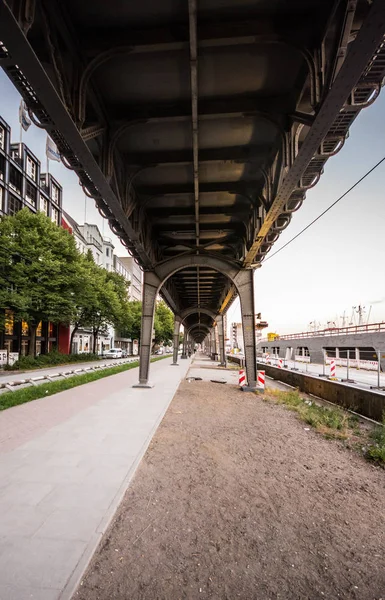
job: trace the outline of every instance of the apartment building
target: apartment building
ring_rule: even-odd
[[[41,162],[24,143],[19,142],[13,143],[11,137],[11,129],[4,119],[0,116],[0,215],[13,215],[25,207],[34,212],[42,211],[57,224],[61,224],[63,192],[61,185],[51,174],[42,172]],[[27,323],[14,321],[12,311],[6,310],[6,321],[4,331],[0,331],[0,349],[5,349],[9,352],[24,355],[28,353],[30,340],[29,331]],[[46,322],[41,322],[37,330],[36,345],[36,354],[51,351],[55,346],[63,351],[68,344],[69,335],[67,327]]]

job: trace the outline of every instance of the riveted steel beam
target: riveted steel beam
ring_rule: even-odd
[[[9,6],[2,1],[0,5],[0,37],[6,48],[14,66],[4,68],[7,74],[23,96],[29,107],[33,108],[33,94],[36,94],[38,101],[43,107],[51,122],[48,130],[52,136],[56,130],[58,135],[55,139],[62,155],[66,156],[67,152],[75,153],[85,175],[90,178],[97,191],[98,196],[107,204],[120,228],[122,237],[126,237],[128,242],[132,245],[142,265],[148,268],[152,266],[152,259],[140,241],[138,234],[127,219],[118,200],[68,112],[43,67],[39,61],[27,39],[21,30]],[[20,74],[15,80],[15,72]],[[64,140],[62,146],[58,139]]]
[[[367,66],[384,39],[385,31],[385,3],[381,0],[375,0],[372,5],[366,18],[355,39],[351,44],[345,60],[341,67],[310,128],[288,172],[284,178],[254,242],[245,257],[244,266],[249,267],[254,263],[255,257],[271,227],[281,213],[323,140],[329,131],[352,91],[359,81]]]

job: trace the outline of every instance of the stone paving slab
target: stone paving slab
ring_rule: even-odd
[[[131,388],[138,378],[138,368],[66,391],[49,397],[0,412],[0,600],[6,600],[69,600],[101,537],[112,517],[140,461],[182,378],[186,376],[191,360],[181,361],[178,368],[170,368],[171,358],[151,364],[152,389]]]

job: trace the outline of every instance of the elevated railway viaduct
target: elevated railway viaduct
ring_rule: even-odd
[[[0,0],[0,65],[23,96],[34,123],[47,131],[56,143],[65,165],[77,173],[81,185],[144,271],[143,314],[141,348],[140,385],[147,386],[155,299],[159,291],[177,316],[175,337],[182,321],[194,340],[201,342],[216,322],[222,324],[223,315],[238,294],[241,304],[248,385],[254,388],[256,377],[254,273],[304,200],[306,191],[318,182],[327,159],[342,149],[350,126],[361,109],[372,103],[379,94],[385,71],[385,1],[379,0],[195,0],[142,0],[138,2],[94,0]]]

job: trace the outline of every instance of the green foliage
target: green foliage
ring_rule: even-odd
[[[47,382],[37,386],[28,387],[11,392],[7,392],[0,394],[0,411],[31,401],[58,393],[105,377],[123,372],[138,366],[139,362],[135,362],[127,363],[100,371],[96,371],[80,375],[75,375],[69,378],[52,382]],[[169,357],[165,356],[150,359],[152,363]]]
[[[74,329],[71,339],[71,347],[74,334],[80,327],[93,328],[95,352],[97,334],[108,325],[121,328],[126,322],[128,299],[127,290],[128,284],[122,276],[105,270],[95,264],[90,250],[85,257],[79,253],[73,237],[66,231],[56,225],[42,213],[34,214],[27,209],[23,209],[14,216],[7,216],[0,220],[0,309],[8,308],[13,311],[15,321],[25,320],[28,324],[31,338],[30,355],[34,355],[36,330],[40,321],[50,321],[54,323],[74,323]],[[0,311],[4,326],[4,309]]]
[[[1,305],[14,311],[16,320],[24,320],[31,324],[37,324],[42,320],[48,320],[55,323],[69,323],[73,315],[74,301],[73,296],[78,290],[80,283],[78,265],[78,253],[73,237],[66,231],[56,225],[42,213],[34,214],[24,208],[15,215],[0,220],[0,259],[3,267],[0,272]]]
[[[155,343],[158,344],[163,342],[166,343],[170,342],[172,340],[174,327],[174,316],[172,312],[163,300],[157,304],[155,312],[154,322],[155,336]]]
[[[383,417],[383,423],[374,429],[370,436],[373,442],[367,450],[367,457],[385,466],[385,416]]]
[[[66,231],[56,225],[42,213],[33,214],[26,208],[13,215],[0,220],[0,289],[0,307],[12,309],[16,321],[24,320],[28,323],[32,340],[31,351],[33,355],[36,330],[40,321],[50,321],[54,323],[70,323],[73,318],[75,303],[74,299],[78,293],[81,286],[81,273],[79,269],[79,254],[73,237]]]
[[[344,439],[348,438],[347,429],[351,428],[356,424],[356,420],[352,418],[344,411],[336,407],[330,407],[320,406],[312,401],[303,398],[297,390],[286,392],[281,391],[269,390],[269,394],[279,403],[284,404],[291,410],[295,411],[303,421],[328,437],[335,437],[340,439]]]
[[[37,369],[52,366],[80,362],[95,361],[99,360],[99,355],[87,353],[81,354],[63,354],[56,351],[51,352],[46,354],[42,354],[36,357],[28,356],[22,356],[11,366],[5,370],[20,370]]]
[[[142,304],[139,300],[128,301],[125,308],[125,312],[124,321],[120,330],[122,337],[132,338],[132,340],[136,339],[140,340],[141,324]]]
[[[162,300],[156,306],[154,318],[155,342],[156,344],[169,342],[172,340],[174,325],[174,316],[172,312]],[[140,301],[135,300],[128,302],[125,306],[126,311],[124,327],[121,329],[123,337],[129,337],[132,339],[140,339],[141,326],[142,304]]]

